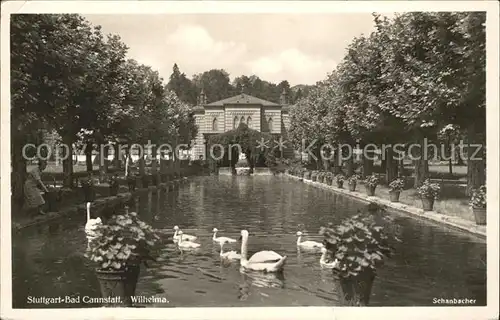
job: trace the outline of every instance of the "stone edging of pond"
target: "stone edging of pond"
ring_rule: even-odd
[[[425,212],[421,209],[398,202],[397,203],[374,196],[368,196],[357,191],[350,191],[310,180],[301,178],[285,173],[284,175],[290,178],[319,187],[330,190],[336,193],[340,194],[368,203],[373,202],[403,213],[411,217],[417,218],[416,217],[443,225],[463,232],[467,232],[478,236],[485,241],[486,238],[486,226],[480,226],[475,224],[475,222],[455,217],[449,216],[432,211]]]
[[[157,186],[150,186],[146,188],[139,188],[131,192],[120,193],[115,196],[111,196],[99,198],[92,202],[92,208],[95,212],[99,213],[110,205],[114,206],[116,204],[125,202],[135,195],[146,190],[153,191],[159,189],[169,189],[177,185],[182,182],[187,180],[187,177],[184,178],[170,181],[171,182],[161,183]],[[12,228],[13,232],[18,232],[23,229],[28,227],[45,223],[58,219],[64,216],[72,215],[76,214],[80,211],[86,211],[86,204],[82,203],[74,206],[69,207],[57,212],[48,212],[44,215],[37,216],[24,223],[12,223]]]

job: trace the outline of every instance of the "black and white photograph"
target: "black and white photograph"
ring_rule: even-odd
[[[495,1],[211,1],[2,1],[1,110],[1,318],[10,319],[51,317],[82,318],[261,319],[411,318],[499,319],[498,197],[499,179],[499,4]]]

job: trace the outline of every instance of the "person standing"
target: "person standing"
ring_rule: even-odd
[[[44,184],[41,179],[41,172],[46,169],[47,163],[43,160],[39,160],[37,166],[29,171],[26,180],[24,184],[24,204],[26,209],[31,213],[35,211],[39,214],[44,215],[43,206],[45,201],[41,193],[41,189],[48,193],[47,187]]]

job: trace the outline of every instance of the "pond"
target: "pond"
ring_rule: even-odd
[[[268,176],[211,176],[194,178],[173,191],[144,193],[137,198],[138,215],[158,229],[171,230],[176,224],[187,234],[197,235],[201,248],[195,252],[179,252],[175,245],[166,240],[159,261],[142,270],[136,294],[149,297],[164,297],[168,302],[148,304],[147,307],[169,307],[328,306],[338,305],[337,293],[333,291],[331,271],[321,269],[319,263],[320,253],[297,250],[295,233],[300,229],[308,240],[322,240],[318,233],[320,226],[330,222],[338,222],[343,218],[351,215],[366,205],[349,198],[286,177]],[[401,243],[395,243],[396,254],[379,270],[373,287],[370,306],[433,306],[433,298],[467,298],[476,300],[476,306],[486,304],[486,244],[479,239],[395,213],[395,218]],[[85,218],[84,214],[51,224],[24,230],[13,238],[13,308],[72,308],[93,307],[97,305],[78,303],[45,304],[33,302],[29,297],[100,296],[99,286],[90,264],[83,256],[86,241],[83,229]],[[219,236],[238,238],[241,229],[249,230],[249,252],[271,249],[288,257],[283,276],[239,273],[239,262],[222,264],[219,257],[220,246],[213,244],[211,231],[215,226],[219,231]],[[225,245],[225,250],[239,250],[238,244]]]

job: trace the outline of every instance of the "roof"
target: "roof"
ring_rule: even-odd
[[[207,104],[204,106],[223,106],[229,104],[235,105],[239,104],[243,105],[250,104],[256,104],[264,106],[275,106],[277,107],[282,106],[276,103],[268,101],[252,96],[243,93],[238,95],[218,101]]]

